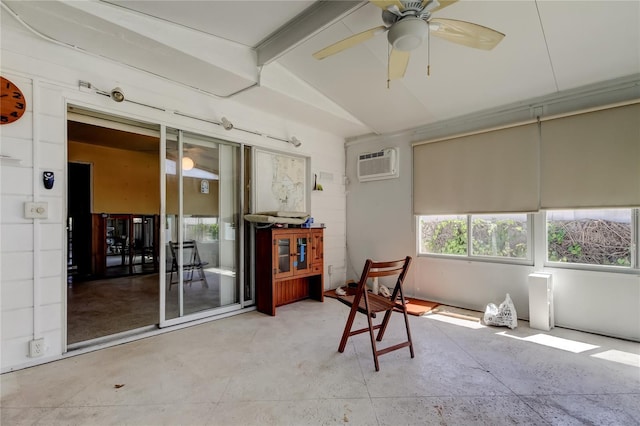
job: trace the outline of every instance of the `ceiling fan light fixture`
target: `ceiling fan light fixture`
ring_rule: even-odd
[[[388,40],[395,50],[410,51],[420,46],[426,38],[428,31],[428,23],[420,18],[414,17],[405,17],[394,24],[390,29],[388,33]]]

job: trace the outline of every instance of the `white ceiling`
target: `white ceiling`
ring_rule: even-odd
[[[1,0],[14,12],[35,29],[52,38],[148,71],[216,95],[225,96],[349,137],[373,132],[382,134],[417,128],[453,118],[621,77],[640,74],[640,1],[560,1],[556,0],[460,1],[435,13],[439,17],[470,21],[506,33],[505,39],[492,51],[476,50],[431,37],[430,50],[425,46],[413,51],[406,76],[387,87],[386,77],[388,46],[385,34],[321,61],[312,58],[312,53],[353,34],[381,25],[381,9],[365,1],[187,1],[119,0],[80,2]],[[431,76],[426,75],[427,57],[430,56]]]
[[[314,3],[314,0],[296,1],[273,1],[267,0],[255,1],[211,1],[193,0],[171,1],[127,0],[106,0],[106,2],[196,30],[250,47],[255,47],[281,26],[292,19]]]

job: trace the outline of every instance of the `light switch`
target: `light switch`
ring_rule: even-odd
[[[24,207],[25,205],[25,218],[30,219],[44,219],[48,218],[48,202],[25,202]]]

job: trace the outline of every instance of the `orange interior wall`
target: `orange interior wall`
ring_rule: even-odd
[[[111,213],[160,214],[160,167],[158,153],[147,153],[117,149],[102,146],[68,141],[68,162],[92,163],[92,213]]]
[[[183,177],[183,212],[185,216],[196,216],[213,217],[218,216],[218,195],[219,189],[217,180],[208,180],[209,184],[209,194],[202,194],[200,191],[200,186],[202,179],[189,177]],[[176,175],[167,175],[166,195],[167,201],[166,210],[167,214],[178,215],[178,180]]]

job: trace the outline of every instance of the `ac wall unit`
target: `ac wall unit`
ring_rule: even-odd
[[[399,177],[397,148],[388,148],[375,152],[363,153],[359,155],[357,166],[357,175],[360,182],[394,178]]]

